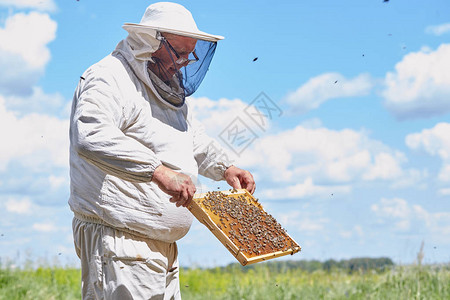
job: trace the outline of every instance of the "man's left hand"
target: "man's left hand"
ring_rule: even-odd
[[[231,166],[226,170],[224,175],[225,179],[229,185],[236,189],[242,189],[242,188],[246,189],[252,194],[254,193],[256,186],[254,179],[251,173],[248,171],[238,168],[234,166]]]

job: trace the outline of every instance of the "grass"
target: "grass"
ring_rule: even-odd
[[[236,265],[225,268],[203,269],[181,269],[181,288],[183,299],[316,299],[450,299],[450,266],[397,266],[382,272],[371,271],[351,273],[337,269],[329,271],[319,270],[308,272],[298,268],[273,271],[263,263],[251,269],[244,269]],[[72,268],[41,268],[34,269],[0,269],[0,299],[12,300],[17,299],[80,299],[80,270]]]
[[[370,271],[365,273],[357,272],[350,274],[342,270],[325,271],[319,270],[310,273],[300,269],[286,270],[274,273],[269,271],[263,264],[253,270],[243,273],[240,268],[232,268],[224,272],[219,269],[213,270],[184,270],[181,277],[181,286],[183,299],[450,299],[450,270],[448,266],[439,268],[428,266],[420,268],[416,266],[396,267],[390,270],[379,273]]]
[[[40,268],[34,269],[22,270],[0,269],[0,300],[13,300],[38,299],[55,300],[59,299],[64,300],[77,299],[81,299],[81,270],[70,268]]]

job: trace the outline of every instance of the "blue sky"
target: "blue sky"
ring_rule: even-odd
[[[213,34],[223,35],[208,73],[200,88],[189,100],[210,134],[229,149],[235,164],[251,171],[257,180],[256,194],[268,211],[277,218],[304,250],[289,259],[337,259],[366,256],[388,256],[398,263],[413,263],[423,240],[425,244],[425,263],[448,262],[450,258],[450,38],[450,3],[446,0],[412,1],[317,1],[178,1],[191,11],[200,29]],[[27,259],[76,264],[71,235],[71,212],[67,204],[69,193],[68,162],[68,121],[71,98],[79,78],[85,69],[111,52],[127,32],[120,27],[126,22],[138,22],[151,1],[108,1],[0,0],[0,135],[3,141],[0,147],[0,254],[2,261],[22,262]],[[236,261],[201,224],[195,221],[189,234],[179,242],[181,265],[223,265]],[[244,124],[254,138],[238,149],[226,136],[233,124]],[[200,177],[202,191],[227,187],[225,183],[216,183]],[[252,118],[252,112],[266,113],[262,128]],[[265,110],[261,103],[270,104],[274,110]]]

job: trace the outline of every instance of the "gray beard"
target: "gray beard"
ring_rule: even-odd
[[[147,68],[150,80],[157,91],[161,97],[170,104],[176,107],[182,107],[185,101],[185,93],[183,88],[182,88],[176,73],[167,83],[162,80],[148,68]]]

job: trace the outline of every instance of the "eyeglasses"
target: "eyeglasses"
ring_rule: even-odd
[[[164,39],[169,47],[173,52],[175,55],[177,59],[175,62],[180,65],[186,64],[189,65],[198,61],[199,59],[195,52],[195,50],[192,52],[191,52],[194,57],[193,59],[185,58],[180,56],[177,52],[172,46],[167,39]]]

